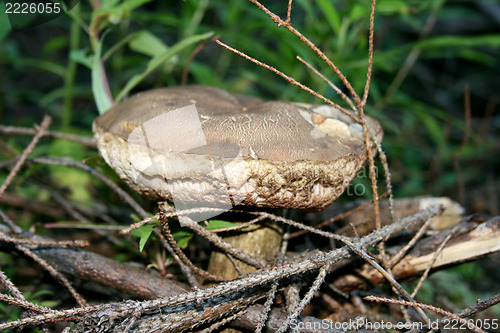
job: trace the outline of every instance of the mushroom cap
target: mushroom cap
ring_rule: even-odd
[[[135,190],[155,200],[166,200],[178,205],[227,208],[237,205],[278,208],[323,209],[334,201],[346,188],[366,161],[367,157],[361,125],[331,106],[271,101],[267,102],[257,98],[229,93],[217,88],[205,86],[182,86],[142,92],[113,107],[95,120],[93,128],[100,153],[109,165]],[[380,143],[383,133],[377,120],[367,118],[368,126]]]

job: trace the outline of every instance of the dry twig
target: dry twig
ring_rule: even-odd
[[[91,147],[96,147],[96,143],[92,138],[66,133],[57,132],[49,131],[44,131],[41,137],[50,137],[77,142],[83,145]],[[33,136],[31,135],[36,135],[37,131],[36,129],[26,128],[22,127],[6,126],[0,124],[0,133],[7,134],[28,135]]]
[[[446,316],[456,320],[470,329],[476,332],[481,333],[487,333],[475,325],[471,322],[464,319],[454,314],[434,306],[421,303],[404,301],[405,300],[399,300],[384,298],[382,297],[370,296],[363,298],[368,301],[372,301],[380,303],[380,302],[396,304],[414,307],[415,308],[427,309]],[[428,323],[429,326],[434,326],[430,323]]]
[[[248,275],[237,280],[223,283],[208,289],[194,291],[177,296],[173,296],[150,301],[133,303],[129,302],[68,310],[55,312],[55,314],[37,315],[7,323],[0,324],[0,329],[9,329],[42,322],[50,323],[55,321],[66,320],[86,314],[91,321],[104,315],[108,318],[112,313],[119,322],[136,314],[145,314],[152,311],[156,314],[159,308],[174,308],[180,305],[184,310],[190,303],[198,311],[200,316],[206,317],[207,308],[200,308],[200,302],[209,302],[214,299],[220,300],[222,296],[229,297],[237,297],[237,303],[230,301],[226,304],[218,304],[209,308],[211,314],[208,318],[214,320],[225,313],[229,307],[234,308],[238,303],[238,307],[245,307],[250,305],[260,298],[265,296],[274,281],[309,272],[349,257],[353,253],[346,247],[325,253],[321,253],[297,262]],[[437,206],[433,206],[428,209],[375,231],[353,243],[356,247],[363,248],[375,244],[395,233],[403,230],[416,223],[420,223],[438,214],[443,210]],[[180,325],[186,329],[200,323],[199,317],[193,313],[189,316],[176,316],[174,322],[172,317],[167,318],[163,315],[150,319],[164,330],[169,330],[168,325]],[[247,291],[254,295],[246,299],[241,299],[242,295],[247,295]],[[150,323],[146,317],[145,328]],[[262,287],[262,292],[256,292]]]
[[[51,121],[50,117],[46,115],[43,120],[39,127],[36,129],[36,133],[30,143],[24,150],[20,157],[17,161],[9,174],[3,183],[0,187],[0,197],[1,197],[16,175],[26,160],[28,156],[32,151],[44,133],[50,125]]]

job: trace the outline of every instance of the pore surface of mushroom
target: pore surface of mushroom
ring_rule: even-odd
[[[256,98],[233,94],[217,88],[204,86],[182,86],[153,90],[140,93],[107,111],[94,122],[94,131],[99,150],[108,164],[135,190],[157,200],[166,200],[181,205],[230,208],[237,205],[277,208],[321,209],[333,202],[345,189],[365,162],[367,154],[360,125],[333,107],[298,103],[268,102]],[[377,121],[368,118],[368,127],[380,143],[383,131]]]

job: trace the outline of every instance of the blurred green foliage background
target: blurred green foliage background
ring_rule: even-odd
[[[427,194],[446,195],[465,201],[471,209],[498,215],[498,199],[492,202],[491,192],[498,196],[499,139],[498,92],[500,33],[500,2],[491,0],[475,1],[455,1],[431,0],[417,1],[379,0],[375,22],[375,46],[374,69],[367,112],[382,121],[386,132],[384,144],[392,168],[395,193],[400,196]],[[4,37],[0,44],[0,118],[4,124],[30,126],[48,112],[55,120],[51,129],[90,135],[91,123],[97,114],[92,88],[93,60],[102,59],[113,99],[134,79],[136,83],[131,92],[180,84],[183,70],[197,43],[192,41],[193,36],[211,32],[230,45],[286,73],[340,103],[335,93],[296,59],[297,54],[310,62],[336,84],[341,84],[329,68],[294,36],[283,28],[279,28],[262,12],[245,0],[125,1],[92,1],[83,1],[66,16]],[[366,78],[368,21],[370,1],[295,0],[292,13],[292,24],[323,50],[339,67],[360,94]],[[189,67],[188,83],[205,84],[270,99],[316,102],[315,98],[266,70],[212,43],[198,53]],[[464,99],[466,84],[469,88],[471,101],[470,135],[463,150],[458,157],[466,129]],[[287,9],[282,3],[266,1],[268,8],[284,18]],[[181,51],[158,60],[175,45],[188,40],[187,44]],[[61,146],[45,148],[52,151],[82,152],[53,143]],[[462,185],[460,190],[454,158],[458,158]]]
[[[340,87],[340,82],[329,68],[308,48],[284,28],[277,27],[265,14],[246,0],[122,0],[82,1],[69,14],[35,27],[6,34],[0,42],[0,124],[30,127],[48,113],[53,119],[51,130],[91,136],[92,121],[98,114],[98,104],[105,107],[110,101],[105,89],[108,85],[112,99],[126,97],[126,93],[180,84],[183,72],[196,47],[212,33],[231,46],[282,71],[337,102],[342,101],[329,87],[296,59],[298,54]],[[388,157],[396,197],[424,195],[449,196],[465,205],[468,213],[499,216],[500,198],[500,117],[498,103],[500,99],[500,0],[378,0],[375,21],[375,45],[374,66],[367,112],[381,121],[386,133],[383,144]],[[291,23],[331,58],[361,95],[366,78],[370,0],[294,0]],[[188,83],[212,85],[236,92],[254,95],[266,99],[319,103],[315,98],[272,73],[211,42],[196,54],[189,67]],[[95,189],[101,185],[84,172],[62,167],[38,167],[60,182],[61,193],[90,208],[98,196],[102,201],[117,199]],[[95,149],[67,141],[48,139],[38,145],[33,155],[70,156],[78,161],[98,156]],[[9,191],[41,201],[50,200],[50,195],[26,180],[39,169],[32,168],[18,176]],[[1,135],[6,144],[20,152],[29,141],[29,137]],[[262,1],[269,9],[284,18],[286,14],[286,2]],[[467,87],[471,102],[470,116],[466,117],[464,103]],[[0,147],[0,162],[10,157],[3,143]],[[1,168],[0,183],[5,178],[9,168]],[[366,176],[356,180],[357,184],[369,182]],[[106,81],[100,70],[101,62],[106,74]]]

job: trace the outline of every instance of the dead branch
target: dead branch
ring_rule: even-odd
[[[97,322],[102,322],[102,327],[117,332],[124,332],[128,324],[146,329],[151,328],[150,324],[154,323],[161,330],[174,331],[178,328],[168,326],[174,324],[186,328],[209,322],[230,314],[229,310],[236,311],[249,306],[267,294],[271,285],[278,280],[284,281],[290,277],[310,272],[352,256],[348,246],[342,248],[325,253],[320,253],[301,261],[270,269],[258,271],[234,281],[226,282],[205,290],[199,290],[149,301],[139,302],[125,302],[99,306],[82,308],[71,311],[61,311],[49,316],[42,316],[38,315],[8,323],[0,324],[0,329],[19,327],[35,323],[60,321],[72,316],[81,316],[85,314],[85,319],[78,325],[83,328],[91,328]],[[378,230],[356,241],[355,245],[361,248],[373,245],[414,224],[422,223],[432,217],[442,212],[442,208],[438,206],[433,206],[428,209]],[[93,269],[102,270],[110,259],[104,259],[104,263],[100,263],[96,266],[84,261],[80,264],[90,265]],[[72,266],[73,258],[62,265],[52,264],[62,271],[65,265]],[[117,276],[106,270],[105,280],[110,275],[119,281],[124,275]],[[140,276],[136,278],[135,282],[144,280],[144,272],[139,269]],[[51,249],[36,249],[37,253],[41,256]],[[103,276],[95,271],[88,275],[95,276]],[[77,253],[83,250],[75,250],[71,253]],[[181,317],[175,315],[182,311]],[[135,318],[133,324],[129,321]],[[206,320],[201,321],[200,316]],[[62,257],[68,257],[70,253]],[[141,332],[138,328],[135,332]]]
[[[67,275],[86,281],[91,281],[114,289],[133,298],[146,299],[151,299],[173,295],[185,292],[187,288],[176,281],[167,279],[153,272],[148,272],[143,268],[126,263],[116,261],[94,253],[74,248],[48,247],[41,247],[31,250],[42,258],[43,258],[59,271]]]
[[[190,307],[191,302],[196,302],[198,308],[204,303],[214,298],[220,297],[233,299],[234,294],[247,295],[254,295],[250,298],[241,298],[238,306],[246,302],[247,306],[266,295],[273,282],[309,272],[351,256],[352,253],[347,246],[325,253],[318,254],[304,260],[268,270],[262,270],[237,280],[223,283],[211,288],[187,293],[174,297],[138,303],[134,305],[135,311],[130,310],[131,304],[120,305],[118,309],[113,309],[113,313],[127,313],[139,311],[139,317],[146,322],[144,327],[150,327],[148,318],[143,316],[157,311],[160,307],[169,314],[172,310],[167,310],[182,304],[186,307]],[[434,206],[419,213],[378,230],[356,242],[356,246],[363,248],[377,243],[406,228],[411,225],[421,223],[442,212],[442,207]],[[170,325],[171,316],[158,314],[154,316],[153,321],[159,325],[158,329],[172,331],[174,330]],[[121,324],[120,318],[115,318],[116,323],[110,323],[109,330],[117,332],[124,328]],[[190,311],[188,316],[184,315],[182,317],[186,325],[197,325],[201,323],[198,319],[195,323],[189,322],[191,318],[198,318]],[[101,315],[109,316],[104,308],[99,314],[93,314],[85,320],[93,322]],[[210,311],[212,321],[229,313],[219,313],[213,307]],[[233,310],[232,303],[228,305]],[[160,320],[155,316],[161,316]],[[174,317],[178,321],[182,319]],[[203,308],[202,312],[207,310]]]
[[[228,281],[228,279],[214,275],[210,273],[195,266],[189,259],[182,251],[178,246],[174,238],[171,233],[168,222],[163,213],[159,213],[159,218],[161,222],[162,230],[165,237],[175,255],[180,259],[180,265],[185,265],[195,274],[211,281],[217,281],[219,282],[224,281]]]
[[[442,230],[459,222],[463,209],[460,205],[445,197],[440,198],[428,197],[418,197],[414,198],[403,198],[394,200],[394,209],[393,214],[395,219],[400,219],[414,214],[432,204],[442,204],[445,208],[443,214],[432,219],[430,228],[434,230]],[[344,218],[346,226],[337,231],[338,234],[349,236],[351,237],[356,235],[365,236],[373,230],[373,225],[374,213],[370,206],[366,205],[361,210],[357,210]],[[387,199],[380,202],[380,214],[382,227],[383,226],[391,223],[390,203]],[[347,210],[344,205],[341,211]],[[415,230],[421,227],[419,225]]]
[[[354,100],[356,104],[360,104],[361,101],[358,95],[357,95],[350,82],[343,74],[330,58],[329,58],[313,43],[292,26],[288,20],[284,21],[277,15],[272,12],[256,0],[248,0],[253,3],[260,9],[264,12],[277,24],[284,27],[297,37],[306,45],[318,55],[336,74],[348,90]]]
[[[60,206],[49,202],[43,202],[24,198],[16,194],[4,193],[0,198],[0,204],[30,211],[36,214],[41,214],[55,218],[63,215],[63,211]]]
[[[474,325],[472,322],[464,320],[458,316],[455,315],[449,312],[431,305],[424,304],[415,302],[411,302],[400,300],[391,299],[372,296],[366,296],[365,300],[378,302],[382,302],[402,305],[411,306],[415,308],[427,309],[435,312],[452,318],[458,320],[461,324],[474,331],[480,333],[487,333],[480,328]]]
[[[55,165],[68,166],[80,169],[85,171],[101,180],[104,183],[113,190],[126,202],[144,219],[148,217],[147,213],[128,193],[123,190],[112,181],[94,169],[87,165],[83,163],[75,161],[70,158],[42,157],[38,157],[30,160],[31,161],[37,163]]]
[[[412,250],[392,268],[392,273],[396,279],[402,279],[416,276],[423,273],[428,267],[432,263],[433,270],[475,259],[480,256],[500,250],[500,218],[496,217],[480,225],[473,221],[465,220],[458,225],[449,229],[444,230],[433,236],[418,242]],[[360,277],[352,275],[347,275],[340,278],[334,283],[334,286],[345,291],[361,287],[367,283],[374,284],[379,284],[385,282],[385,278],[378,272],[367,264],[358,270]],[[452,228],[455,230],[454,235],[446,244],[442,250],[440,255],[434,258],[435,253],[444,240],[450,233]],[[396,248],[388,249],[388,253],[394,253],[398,252],[400,248]]]
[[[26,160],[28,156],[32,151],[44,133],[50,125],[51,121],[50,117],[46,115],[43,120],[39,128],[36,129],[36,133],[33,137],[30,143],[24,150],[20,157],[16,162],[5,180],[0,187],[0,198],[10,184],[17,173]]]
[[[80,306],[86,306],[87,302],[83,298],[74,288],[66,277],[62,275],[62,274],[46,261],[42,258],[41,258],[27,247],[22,245],[15,245],[16,249],[30,258],[38,264],[45,270],[48,272],[66,288],[75,299]]]
[[[299,87],[305,91],[318,98],[324,102],[330,105],[339,110],[354,120],[354,121],[359,122],[358,117],[351,112],[347,110],[341,106],[320,94],[291,77],[285,74],[277,69],[258,60],[240,51],[235,49],[224,43],[219,40],[216,40],[216,43],[227,49],[252,62],[262,67],[267,69],[284,78],[288,82]]]
[[[77,142],[90,147],[96,147],[95,141],[91,138],[72,134],[50,131],[45,131],[42,135],[42,137],[50,137]],[[0,133],[6,134],[10,134],[25,135],[31,136],[35,135],[37,131],[35,129],[20,127],[0,125]]]

